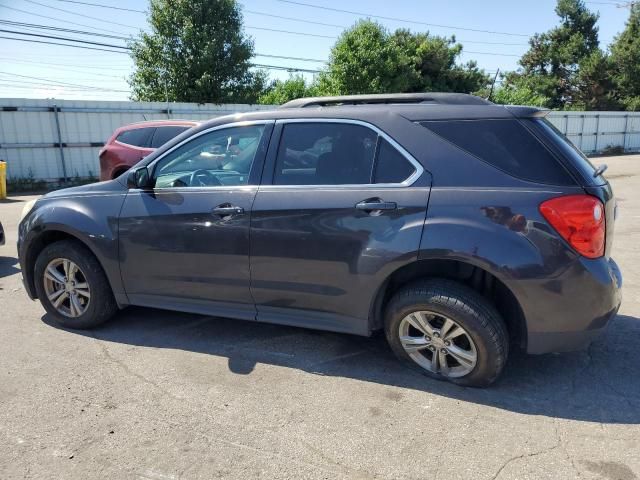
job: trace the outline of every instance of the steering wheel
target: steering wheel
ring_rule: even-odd
[[[222,186],[222,184],[218,178],[213,174],[209,171],[205,169],[194,170],[190,176],[189,183],[190,186]]]

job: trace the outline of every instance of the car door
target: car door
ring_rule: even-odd
[[[370,332],[368,320],[374,297],[385,278],[395,269],[416,259],[425,218],[431,177],[410,154],[382,131],[364,122],[341,120],[297,120],[278,120],[265,168],[265,180],[256,194],[251,221],[251,288],[260,321],[363,334]]]
[[[149,189],[131,189],[127,194],[119,220],[119,236],[121,271],[124,288],[132,304],[247,318],[255,318],[255,310],[249,288],[249,226],[251,207],[255,197],[273,124],[270,120],[222,126],[199,132],[180,143],[150,164],[149,169],[154,187]]]

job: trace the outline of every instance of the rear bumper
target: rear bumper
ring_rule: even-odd
[[[614,259],[600,259],[596,260],[580,259],[575,266],[563,274],[564,278],[551,280],[546,285],[548,294],[539,296],[533,303],[537,304],[538,312],[530,316],[526,315],[528,335],[527,352],[533,354],[574,351],[584,349],[605,331],[609,323],[616,315],[621,303],[622,275]]]

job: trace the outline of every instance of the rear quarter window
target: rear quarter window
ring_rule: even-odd
[[[515,119],[490,119],[485,120],[424,121],[420,124],[472,155],[515,177],[534,182],[547,184],[562,185],[574,185],[575,182],[563,166],[547,148],[538,140],[534,134]]]
[[[150,143],[150,139],[153,133],[154,133],[155,127],[149,127],[147,128],[137,128],[123,131],[116,137],[116,141],[129,145],[139,147],[148,147]]]

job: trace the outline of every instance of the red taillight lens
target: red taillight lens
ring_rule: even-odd
[[[572,247],[583,256],[590,258],[596,258],[604,255],[605,239],[605,216],[603,204],[598,198],[588,195],[572,195],[554,198],[543,202],[539,208],[543,216]]]

